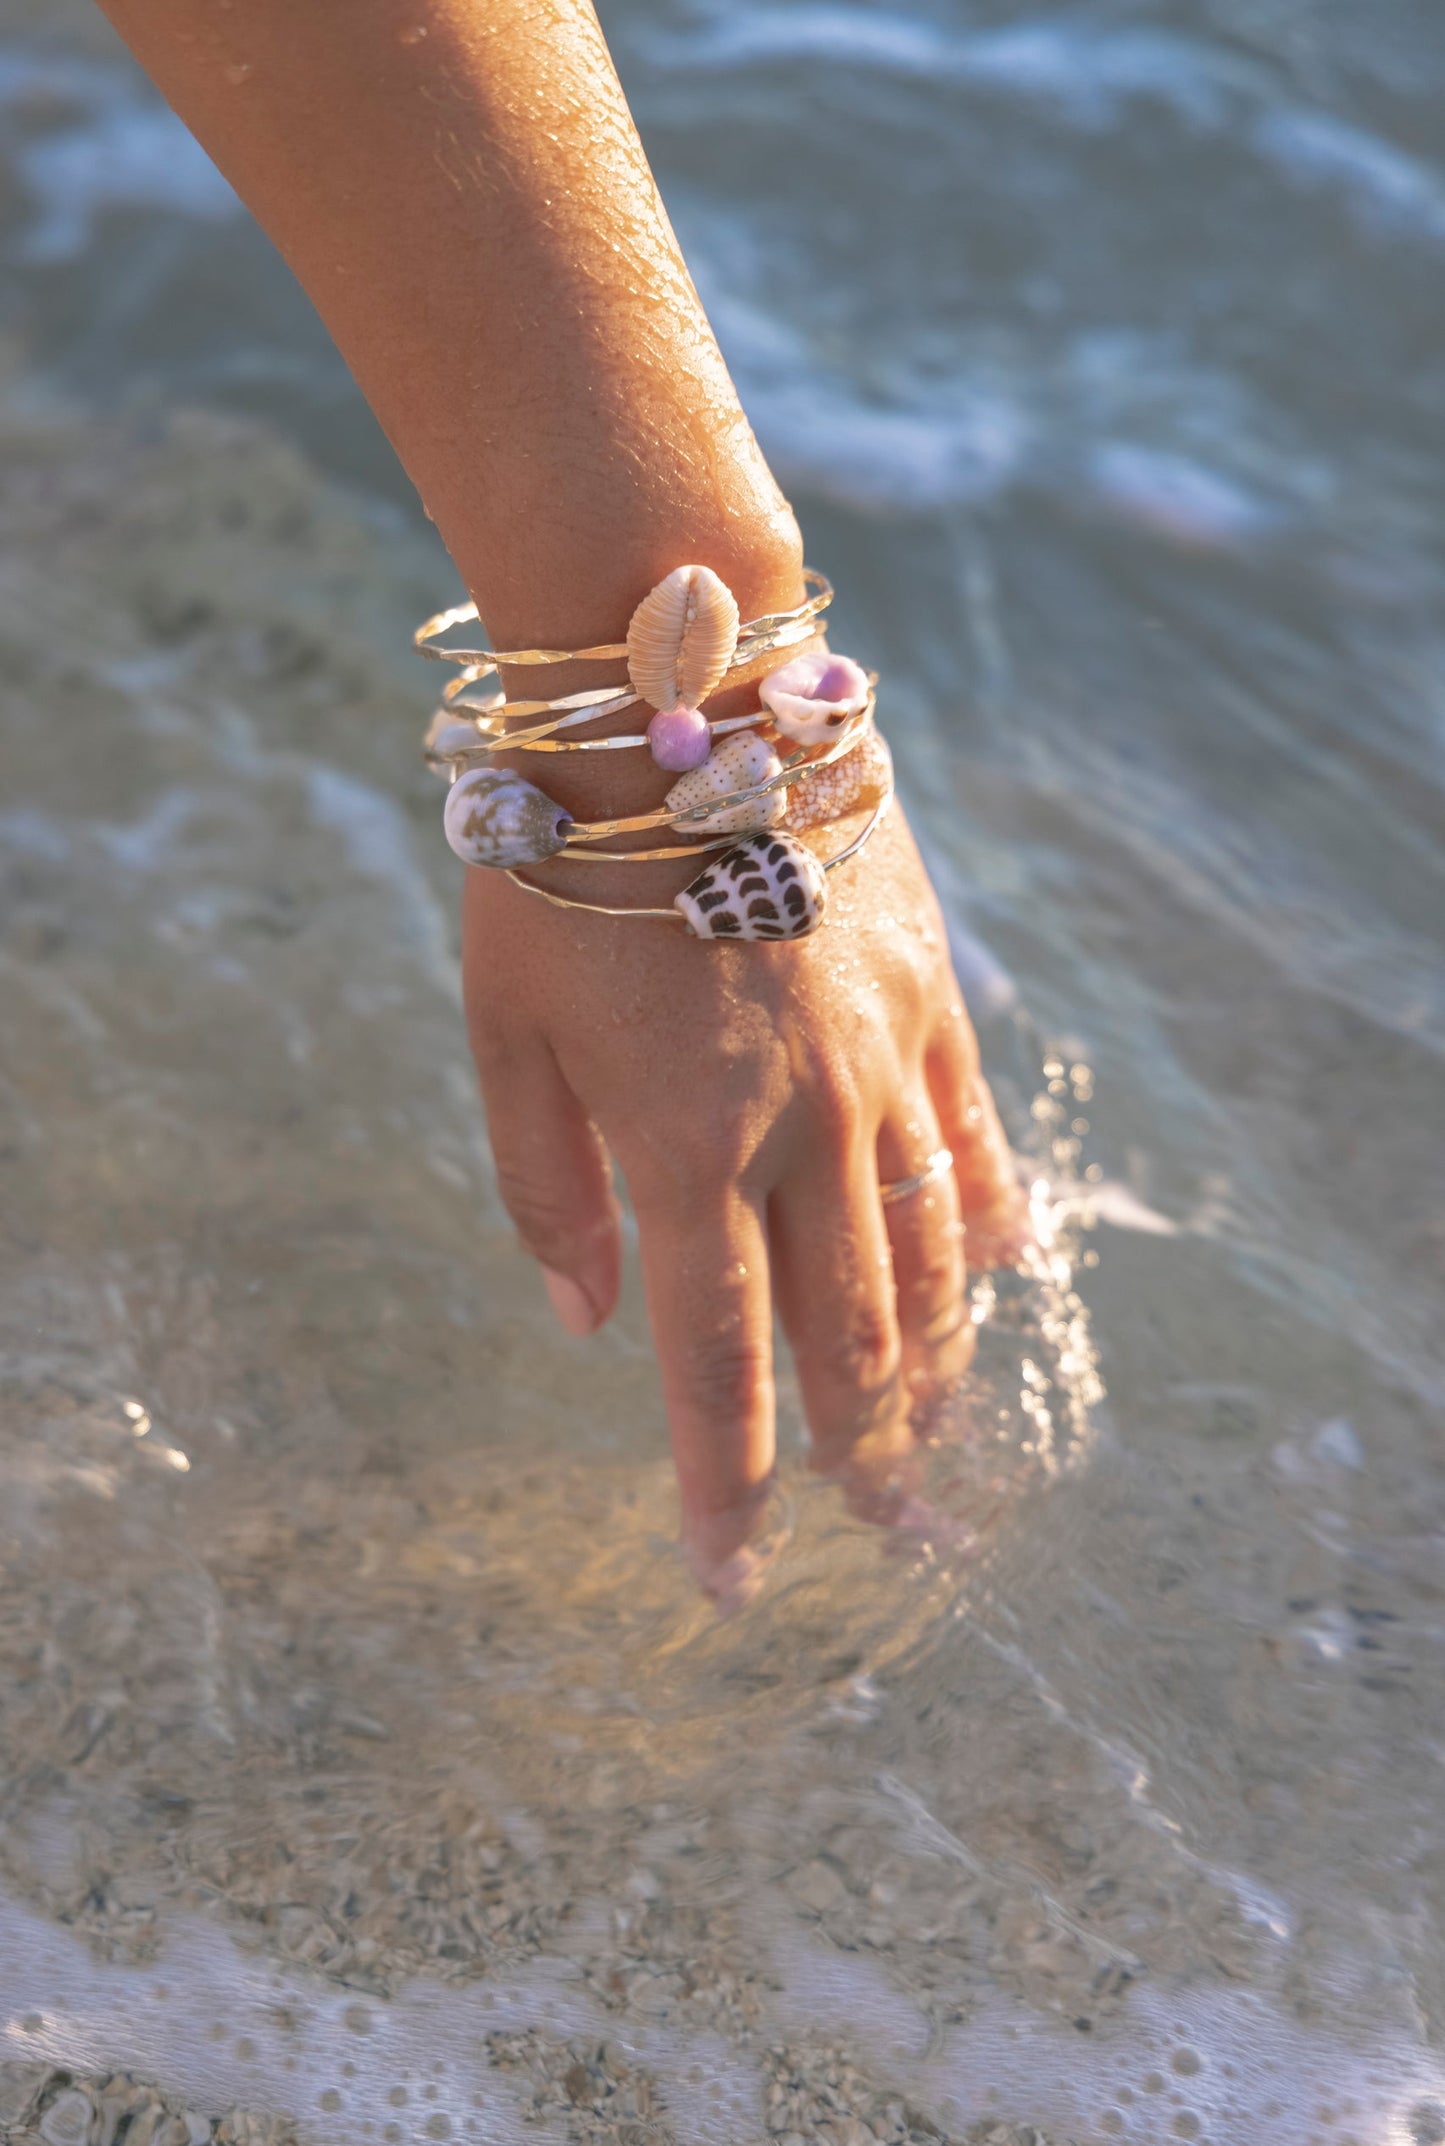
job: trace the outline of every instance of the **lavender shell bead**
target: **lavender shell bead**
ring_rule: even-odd
[[[449,789],[444,814],[444,829],[451,848],[468,865],[509,869],[539,862],[562,850],[573,823],[564,810],[531,784],[509,771],[485,767],[464,772]]]
[[[697,938],[751,941],[790,940],[809,935],[822,924],[827,898],[826,878],[818,861],[802,843],[784,834],[761,833],[750,836],[711,864],[676,898],[674,903]]]
[[[817,744],[833,736],[846,720],[868,706],[869,677],[853,659],[822,651],[798,657],[761,680],[758,693],[778,729],[801,744]]]
[[[679,773],[696,769],[707,759],[711,746],[711,733],[707,720],[698,709],[679,705],[659,711],[649,722],[646,734],[654,761],[666,771]]]
[[[808,772],[794,785],[790,793],[786,822],[789,832],[799,832],[829,823],[865,804],[874,804],[891,790],[893,778],[891,753],[884,739],[870,724],[854,747],[839,760]]]
[[[736,732],[721,738],[701,766],[681,777],[667,793],[665,803],[668,811],[684,811],[705,807],[715,799],[766,782],[781,772],[781,759],[763,739],[749,732]],[[679,838],[762,829],[779,823],[787,809],[787,794],[781,789],[709,814],[706,820],[673,829]]]

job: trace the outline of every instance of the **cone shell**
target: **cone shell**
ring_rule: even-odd
[[[760,681],[759,694],[780,732],[802,744],[817,744],[835,736],[844,723],[868,706],[869,682],[867,673],[853,659],[819,651],[796,658]]]
[[[735,598],[717,574],[705,566],[683,565],[669,574],[643,599],[632,616],[627,637],[629,679],[641,699],[660,711],[679,705],[695,709],[719,685],[732,660],[738,638],[739,616]]]
[[[468,865],[509,869],[539,862],[563,849],[572,822],[562,808],[531,784],[509,771],[485,767],[464,772],[449,790],[444,813],[445,836],[454,852]]]
[[[786,822],[789,832],[799,832],[832,822],[859,806],[874,804],[893,787],[892,756],[884,739],[870,724],[856,746],[837,762],[822,766],[801,778],[790,790]]]
[[[785,834],[759,833],[725,852],[675,898],[675,905],[696,937],[756,941],[800,939],[817,929],[822,922],[828,896],[823,869],[807,846]]]
[[[751,732],[738,732],[724,736],[712,748],[704,764],[681,777],[666,794],[666,809],[679,812],[708,805],[715,799],[772,779],[781,772],[781,760],[766,741]],[[787,794],[781,789],[710,814],[706,821],[672,830],[680,838],[766,828],[779,824],[787,810]]]

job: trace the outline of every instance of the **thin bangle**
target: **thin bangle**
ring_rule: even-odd
[[[582,854],[572,846],[603,840],[615,834],[626,834],[673,826],[703,825],[715,814],[791,786],[809,774],[842,758],[854,748],[872,720],[877,693],[871,683],[866,706],[843,726],[825,750],[811,757],[801,748],[782,763],[779,773],[760,783],[746,787],[709,801],[706,805],[691,806],[680,811],[661,811],[610,820],[574,824],[562,854]],[[661,848],[655,853],[658,857],[679,853]]]
[[[479,674],[503,667],[562,663],[573,661],[616,661],[628,657],[626,641],[577,649],[527,649],[511,651],[442,648],[436,644],[439,636],[453,627],[478,621],[478,608],[473,601],[436,614],[416,629],[412,640],[423,657],[454,664],[479,666]],[[809,625],[833,600],[834,590],[827,576],[804,565],[801,577],[815,592],[795,608],[763,615],[738,629],[739,650],[745,640],[753,644],[750,655],[768,653],[762,642],[778,648],[806,636]]]
[[[552,892],[523,877],[516,868],[506,868],[506,876],[519,887],[556,907],[621,918],[647,918],[683,924],[687,921],[675,906],[662,908],[620,907],[578,900]],[[825,873],[832,872],[857,854],[871,837],[887,812],[893,800],[894,792],[891,785],[871,811],[868,820],[856,836],[832,857],[822,861],[821,868]],[[681,851],[658,851],[657,856],[680,855]]]

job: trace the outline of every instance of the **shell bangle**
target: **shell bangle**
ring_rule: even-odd
[[[774,891],[773,873],[804,846],[788,839],[756,834],[729,853],[740,861],[729,875],[703,874],[668,908],[617,907],[565,897],[529,881],[514,867],[506,872],[511,881],[555,907],[614,917],[638,917],[683,924],[691,935],[742,940],[780,940],[805,936],[822,921],[821,907],[816,921],[805,931],[744,928],[758,920],[750,913]],[[894,794],[892,788],[874,805],[864,826],[844,847],[827,859],[814,859],[811,851],[802,850],[820,876],[835,870],[862,850],[887,812]],[[715,885],[723,890],[723,900],[732,904],[724,914],[722,902],[702,915],[710,928],[699,931],[692,915],[681,906],[686,898],[695,904],[699,889],[706,891]],[[645,853],[649,860],[687,852],[653,851]],[[764,883],[749,891],[748,882],[755,877]],[[800,875],[808,888],[812,875]],[[781,881],[785,893],[789,882]]]
[[[812,594],[796,608],[740,625],[733,594],[710,568],[688,564],[667,575],[636,607],[625,642],[575,650],[535,649],[503,652],[440,648],[437,636],[476,617],[475,605],[439,613],[416,633],[422,652],[460,665],[428,727],[422,752],[430,765],[451,778],[444,822],[449,844],[467,864],[504,869],[522,886],[559,907],[682,921],[697,937],[778,940],[805,936],[823,922],[827,873],[857,853],[885,812],[892,793],[891,758],[874,725],[876,677],[849,659],[815,649],[769,670],[758,681],[757,710],[710,722],[700,704],[723,684],[756,673],[774,654],[816,637],[816,622],[834,593],[823,575],[804,569]],[[617,750],[644,747],[676,777],[660,810],[579,824],[541,790],[491,757],[513,751]],[[603,862],[641,863],[721,850],[668,909],[618,909],[557,895],[520,876],[520,869],[560,854]],[[624,658],[629,686],[510,704],[496,687],[476,697],[478,685],[502,665]],[[641,702],[656,710],[643,734],[567,740],[555,734]],[[862,832],[824,863],[799,838],[802,831],[871,807]],[[697,833],[697,840],[624,852],[595,846],[616,836],[676,829]],[[506,725],[538,714],[546,719],[521,729]]]
[[[439,637],[458,626],[478,622],[476,603],[466,603],[433,615],[417,628],[412,639],[419,652],[433,660],[478,667],[479,674],[505,667],[552,664],[574,661],[617,661],[632,656],[631,640],[570,650],[537,648],[511,651],[442,647]],[[805,566],[802,578],[813,593],[794,609],[767,614],[736,628],[736,640],[740,647],[750,644],[749,655],[760,655],[811,636],[814,620],[833,602],[834,590],[826,575]],[[707,569],[681,568],[676,573],[710,573]]]

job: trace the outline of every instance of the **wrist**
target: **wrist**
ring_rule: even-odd
[[[496,760],[541,789],[578,823],[635,817],[659,810],[678,776],[658,766],[649,751],[638,747],[620,750],[501,753]],[[553,858],[527,872],[537,884],[577,898],[629,906],[665,905],[701,868],[702,858],[676,854],[681,838],[665,828],[620,836],[597,847],[634,851],[657,848],[659,863],[610,865],[592,855]],[[803,598],[800,543],[792,519],[779,540],[743,544],[729,531],[727,544],[693,541],[662,558],[653,580],[690,561],[712,566],[734,590],[743,620],[794,607]],[[627,665],[620,661],[510,667],[501,674],[509,699],[536,702],[580,691],[628,690]],[[701,703],[712,719],[753,713],[759,707],[758,680],[782,660],[776,653],[756,659],[741,675]],[[647,703],[634,701],[623,709],[567,730],[571,743],[644,733],[654,710]],[[596,636],[601,641],[624,641],[633,609],[652,584],[643,579],[621,590],[618,605]],[[526,730],[537,718],[519,715],[511,727]],[[582,645],[582,634],[568,631],[569,645]]]

